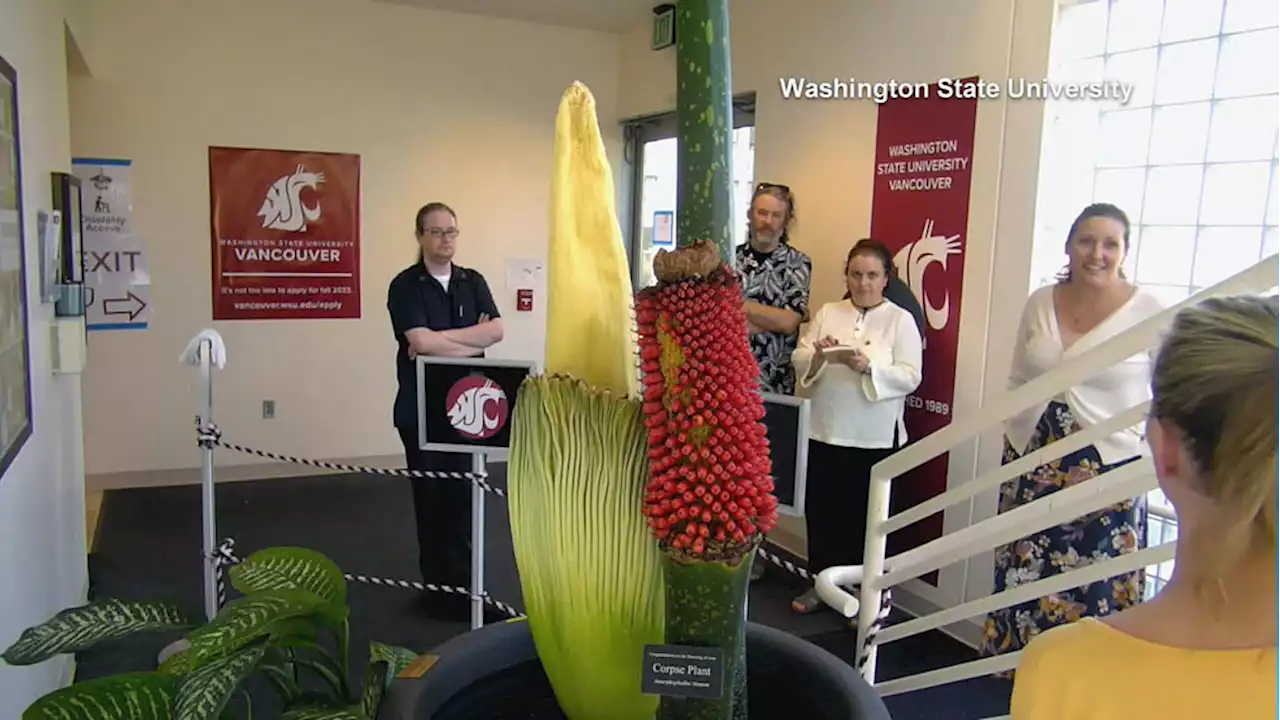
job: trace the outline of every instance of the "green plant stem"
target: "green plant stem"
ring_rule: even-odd
[[[322,660],[327,663],[329,668],[339,680],[339,689],[343,702],[353,702],[350,684],[347,658],[348,652],[347,648],[349,633],[349,624],[344,622],[342,632],[338,633],[339,654],[336,655],[323,646],[317,643],[315,648],[321,656]]]
[[[277,666],[271,665],[260,666],[260,670],[281,695],[286,706],[301,696],[301,691],[296,682],[285,672]]]
[[[296,668],[307,668],[319,675],[330,687],[333,692],[337,695],[337,699],[341,702],[349,702],[348,697],[344,691],[343,684],[339,679],[334,671],[323,662],[307,659],[297,658],[293,660]]]
[[[719,699],[705,699],[662,697],[658,720],[745,720],[747,715],[745,629],[747,597],[755,545],[742,558],[730,562],[684,561],[664,554],[664,574],[666,581],[666,644],[722,649],[724,660],[724,691]]]
[[[341,672],[342,684],[346,698],[353,702],[352,689],[349,684],[350,672],[350,620],[345,618],[337,635],[338,650]]]
[[[678,0],[676,14],[678,157],[677,184],[677,240],[681,247],[703,240],[711,240],[718,247],[722,260],[731,263],[734,257],[732,175],[733,117],[728,0]]]
[[[244,698],[246,709],[246,720],[252,720],[253,714],[253,705],[252,698],[249,692],[246,690],[241,693]]]

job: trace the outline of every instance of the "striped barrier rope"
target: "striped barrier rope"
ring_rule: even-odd
[[[219,429],[215,425],[197,427],[198,441],[201,447],[220,447],[245,454],[286,463],[298,464],[347,473],[420,478],[468,480],[479,486],[485,491],[500,497],[506,497],[506,491],[491,484],[486,481],[487,473],[458,472],[448,471],[424,471],[395,468],[380,468],[349,465],[280,454],[248,447],[223,440]]]
[[[358,574],[344,573],[344,579],[350,582],[422,591],[439,592],[464,595],[470,598],[476,597],[468,588],[430,583],[375,577]],[[226,538],[214,553],[218,568],[218,585],[219,607],[225,606],[225,568],[239,564],[244,561],[233,553],[234,539]],[[511,617],[523,617],[515,608],[508,604],[494,599],[485,592],[480,597],[485,603],[494,607]]]
[[[257,449],[225,441],[216,425],[200,425],[197,418],[198,445],[207,448],[218,447],[267,459],[349,473],[418,478],[430,478],[470,480],[486,491],[499,497],[507,497],[506,490],[492,485],[485,480],[487,473],[436,471],[419,471],[403,469],[363,467],[285,455]],[[346,574],[345,579],[354,582],[422,591],[454,593],[472,597],[470,590],[466,588],[411,581]],[[891,593],[887,588],[882,594],[882,602],[857,661],[859,669],[866,664],[878,633],[886,624],[892,606]],[[234,554],[234,540],[228,538],[215,552],[217,563],[217,587],[219,608],[225,604],[225,568],[240,562]],[[814,581],[815,575],[803,567],[760,546],[756,551],[758,556],[787,572],[808,581]],[[482,597],[486,603],[513,617],[524,617],[509,604],[495,600],[485,593]]]

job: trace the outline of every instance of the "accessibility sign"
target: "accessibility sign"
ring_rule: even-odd
[[[74,174],[82,181],[83,263],[85,274],[86,325],[89,330],[146,329],[150,316],[149,291],[150,281],[144,244],[132,226],[131,161],[116,159],[78,159],[73,160]]]

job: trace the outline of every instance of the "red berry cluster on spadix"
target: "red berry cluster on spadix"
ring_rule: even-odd
[[[758,367],[748,345],[740,284],[730,268],[722,264],[707,275],[661,283],[638,294],[636,304],[644,389],[644,411],[649,434],[650,477],[644,502],[649,525],[663,546],[696,555],[730,555],[776,525],[777,515],[765,428],[763,403],[758,390]]]

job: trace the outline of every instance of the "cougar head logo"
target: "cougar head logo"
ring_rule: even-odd
[[[456,383],[448,395],[448,417],[451,425],[460,434],[474,438],[488,438],[498,433],[505,424],[508,417],[508,400],[502,388],[489,379],[480,377],[470,377]]]
[[[934,222],[926,219],[920,238],[904,246],[894,258],[895,265],[905,272],[905,280],[924,310],[928,325],[935,330],[942,330],[949,322],[949,296],[945,291],[940,307],[931,304],[924,290],[924,279],[926,271],[931,265],[938,264],[945,271],[947,267],[948,257],[962,254],[960,235],[943,236],[933,234]]]
[[[302,202],[301,194],[304,189],[317,190],[325,180],[324,173],[307,172],[303,165],[298,165],[294,173],[282,177],[275,181],[269,189],[258,216],[263,217],[263,227],[273,229],[295,232],[305,230],[308,222],[314,222],[319,219],[321,212],[319,205],[310,208]]]

